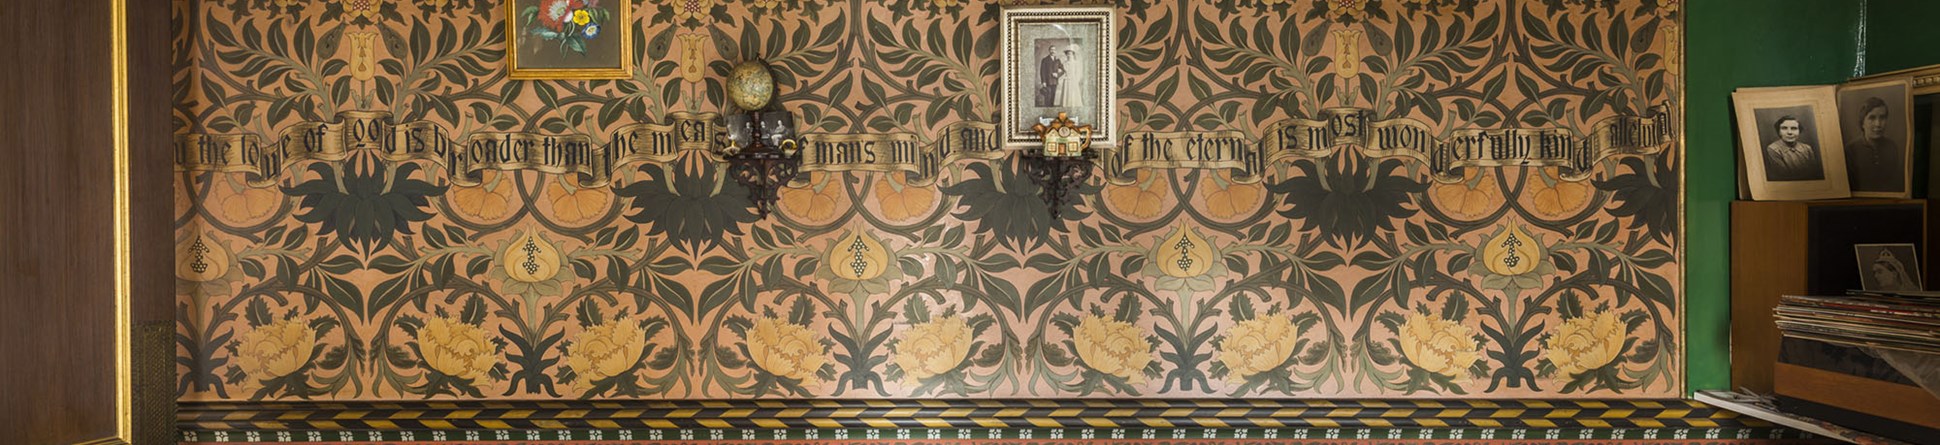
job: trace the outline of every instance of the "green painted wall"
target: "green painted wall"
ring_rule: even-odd
[[[1867,70],[1869,74],[1885,72],[1940,63],[1940,27],[1934,26],[1935,19],[1940,17],[1940,3],[1932,0],[1868,0],[1866,21],[1868,26],[1867,55]]]
[[[1741,87],[1838,83],[1851,77],[1856,55],[1856,40],[1863,2],[1819,0],[1698,0],[1687,3],[1687,129],[1687,329],[1690,390],[1729,388],[1729,204],[1736,196],[1736,158],[1729,98],[1731,91]],[[1905,0],[1898,3],[1920,3],[1927,0]]]

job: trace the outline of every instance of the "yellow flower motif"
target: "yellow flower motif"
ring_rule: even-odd
[[[425,4],[434,8],[438,7],[442,7],[449,3],[450,0],[420,0]]]
[[[647,345],[645,330],[639,320],[617,320],[588,327],[576,336],[566,352],[567,363],[588,382],[596,382],[620,375],[631,369],[641,360]]]
[[[1360,58],[1358,53],[1363,31],[1358,29],[1341,29],[1332,31],[1336,43],[1335,70],[1338,77],[1344,81],[1350,81],[1358,76],[1360,68]]]
[[[1627,336],[1626,325],[1613,311],[1600,311],[1596,313],[1566,320],[1546,339],[1544,355],[1564,376],[1571,376],[1600,368],[1612,362],[1620,355]]]
[[[1087,367],[1104,374],[1119,377],[1134,385],[1141,384],[1145,381],[1144,369],[1152,362],[1151,346],[1140,329],[1129,323],[1086,314],[1072,333],[1077,355]]]
[[[1182,226],[1174,228],[1172,232],[1147,249],[1147,261],[1142,273],[1155,278],[1158,290],[1204,292],[1214,290],[1217,279],[1228,274],[1222,252],[1212,243],[1193,229]]]
[[[1665,47],[1664,59],[1666,64],[1667,75],[1674,78],[1681,78],[1683,63],[1683,46],[1681,42],[1681,36],[1676,27],[1666,27],[1661,30]]]
[[[1242,380],[1250,376],[1276,370],[1291,357],[1300,334],[1291,319],[1282,314],[1269,316],[1238,322],[1229,330],[1218,351],[1218,359],[1228,369],[1232,376],[1231,380]]]
[[[558,249],[550,242],[538,236],[534,230],[526,233],[509,244],[502,253],[502,268],[510,279],[525,283],[535,283],[550,280],[556,276],[560,270],[563,262]]]
[[[572,21],[578,25],[583,26],[590,22],[591,18],[589,13],[583,9],[573,11]]]
[[[878,200],[881,216],[890,221],[904,221],[924,215],[935,207],[937,199],[937,192],[935,188],[908,185],[903,174],[899,173],[884,173],[873,189]]]
[[[1680,0],[1657,0],[1656,2],[1658,9],[1666,13],[1676,13],[1680,8]]]
[[[378,15],[383,2],[388,0],[336,0],[342,7],[346,15],[350,18],[362,17],[375,21],[379,19]]]
[[[805,221],[814,222],[825,222],[833,218],[846,200],[846,195],[840,179],[830,175],[817,173],[810,176],[808,187],[783,187],[778,192],[778,199],[784,211],[790,215]]]
[[[517,200],[514,187],[509,180],[497,180],[501,173],[486,171],[480,185],[465,187],[454,187],[447,195],[454,210],[466,216],[484,221],[496,221],[510,214],[512,203]]]
[[[707,66],[706,51],[709,46],[709,34],[701,32],[683,32],[676,35],[681,44],[678,62],[678,69],[681,79],[690,83],[698,83],[704,80]]]
[[[604,215],[609,208],[613,195],[608,189],[601,187],[579,187],[555,186],[547,189],[546,195],[551,204],[552,215],[562,222],[573,224],[587,222]]]
[[[352,31],[345,34],[350,44],[349,71],[353,79],[360,81],[369,81],[374,78],[376,70],[376,44],[378,33],[369,31]]]
[[[1165,189],[1164,181],[1158,181],[1151,169],[1140,169],[1136,174],[1136,182],[1131,185],[1108,184],[1104,192],[1106,200],[1116,212],[1136,219],[1148,219],[1159,215],[1164,200],[1161,194]]]
[[[1539,215],[1553,218],[1571,215],[1582,209],[1594,193],[1594,189],[1585,181],[1567,181],[1559,179],[1555,167],[1541,169],[1541,174],[1527,180],[1529,185],[1527,191],[1532,197],[1532,210]]]
[[[1502,226],[1476,249],[1476,256],[1469,265],[1468,273],[1482,278],[1481,287],[1501,290],[1518,289],[1533,289],[1541,286],[1543,278],[1556,270],[1541,239],[1528,233],[1523,226],[1508,222]]]
[[[1398,335],[1403,355],[1413,364],[1429,372],[1449,377],[1462,377],[1466,371],[1480,356],[1480,343],[1474,339],[1474,330],[1457,322],[1410,312],[1406,317]]]
[[[1230,173],[1223,170],[1213,176],[1213,183],[1201,186],[1202,199],[1208,215],[1216,219],[1227,220],[1248,214],[1263,204],[1265,195],[1263,186],[1257,183],[1245,184],[1238,183],[1231,180]]]
[[[1488,271],[1497,275],[1510,276],[1525,274],[1536,270],[1541,263],[1543,250],[1538,241],[1525,232],[1520,225],[1511,224],[1496,234],[1484,244],[1482,255],[1483,263]]]
[[[903,371],[908,380],[915,383],[956,369],[969,355],[973,341],[972,329],[961,316],[952,316],[934,318],[931,322],[915,324],[903,332],[894,352],[892,359]]]
[[[225,276],[234,262],[227,248],[205,234],[198,233],[176,250],[175,264],[177,277],[188,282],[203,283],[213,281]]]
[[[745,340],[751,360],[762,369],[775,376],[796,380],[808,385],[826,361],[824,346],[813,332],[805,326],[792,324],[776,318],[762,317],[754,320]]]
[[[931,0],[935,7],[941,8],[945,8],[955,6],[961,4],[961,0]]]
[[[243,334],[237,342],[235,360],[239,368],[251,378],[264,381],[293,374],[309,362],[316,343],[316,332],[303,321],[295,319],[285,319],[255,328]]]
[[[1366,15],[1365,6],[1365,0],[1325,0],[1329,7],[1328,11],[1335,19],[1344,20],[1350,18],[1356,20],[1364,20]]]
[[[445,317],[429,317],[417,333],[417,340],[422,360],[429,368],[444,375],[461,380],[475,380],[486,375],[498,361],[496,346],[488,340],[486,332],[478,326]]]
[[[709,18],[711,11],[715,4],[715,0],[674,0],[674,9],[676,20],[695,20],[706,22]]]
[[[882,275],[889,266],[888,250],[872,235],[868,235],[862,231],[854,231],[848,236],[831,245],[828,254],[830,271],[838,278],[854,281],[870,280]]]
[[[753,0],[754,6],[764,9],[772,10],[779,4],[779,0]]]
[[[1261,5],[1265,6],[1269,6],[1281,4],[1286,2],[1288,0],[1260,0]]]
[[[901,268],[896,265],[897,254],[874,235],[866,231],[858,230],[841,234],[823,252],[820,259],[827,264],[815,270],[814,276],[828,284],[828,292],[858,295],[881,294],[889,291],[889,283],[902,278]]]
[[[1492,175],[1480,167],[1464,167],[1464,180],[1451,184],[1435,184],[1431,189],[1431,196],[1436,202],[1438,207],[1452,216],[1463,219],[1472,220],[1487,216],[1495,207],[1498,199],[1502,194]]]

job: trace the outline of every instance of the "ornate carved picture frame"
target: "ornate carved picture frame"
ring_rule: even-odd
[[[1032,130],[1034,125],[1046,124],[1064,113],[1072,122],[1091,126],[1093,145],[1109,147],[1116,128],[1112,109],[1116,90],[1115,13],[1111,6],[1075,6],[1037,7],[1017,6],[1004,9],[1002,15],[1002,88],[1004,108],[1002,129],[1005,145],[1013,147],[1035,147],[1043,141]]]

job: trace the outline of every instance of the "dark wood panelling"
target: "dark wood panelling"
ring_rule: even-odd
[[[68,443],[112,436],[117,432],[114,420],[113,188],[110,1],[95,0],[70,2],[7,2],[0,14],[0,98],[0,206],[0,334],[0,436],[0,444]]]

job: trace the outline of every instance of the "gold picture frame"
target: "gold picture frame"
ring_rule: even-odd
[[[632,43],[631,0],[581,0],[582,9],[571,9],[571,0],[506,0],[506,59],[510,78],[526,80],[549,79],[620,79],[633,77],[634,54]],[[578,57],[594,57],[589,61],[574,60]]]
[[[1117,80],[1115,42],[1117,12],[1109,5],[1097,6],[1029,6],[1007,7],[1002,10],[1002,68],[1001,85],[1004,109],[1002,130],[1004,146],[1015,148],[1039,147],[1042,138],[1032,131],[1033,126],[1047,124],[1063,113],[1074,123],[1088,125],[1094,129],[1091,135],[1092,146],[1111,147],[1116,129],[1114,107]]]

